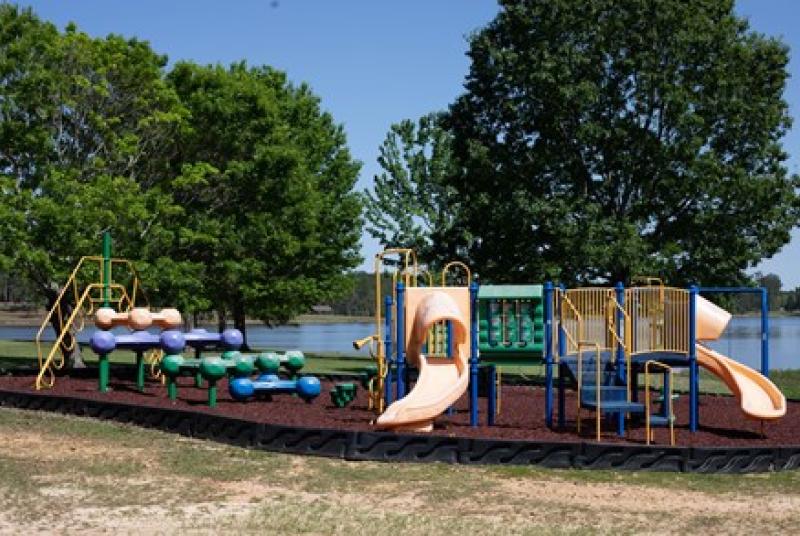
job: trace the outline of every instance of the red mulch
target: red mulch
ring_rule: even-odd
[[[205,405],[207,390],[194,388],[192,378],[181,378],[177,402],[168,400],[166,388],[158,382],[149,380],[144,393],[139,393],[131,381],[123,379],[112,379],[110,393],[98,393],[96,379],[60,377],[53,388],[38,393],[71,396],[94,400],[112,401],[154,407],[170,407],[281,425],[358,430],[374,430],[370,422],[376,415],[366,409],[366,392],[359,386],[357,398],[348,408],[340,409],[333,406],[328,393],[333,382],[322,381],[323,393],[309,404],[292,395],[276,395],[272,401],[256,400],[243,403],[233,401],[228,394],[226,380],[219,381],[218,406],[212,409]],[[456,405],[456,413],[451,416],[443,415],[436,419],[434,435],[550,441],[594,440],[595,424],[593,412],[583,410],[582,435],[578,436],[575,430],[576,397],[574,391],[568,391],[566,401],[567,426],[564,431],[550,430],[544,426],[544,389],[539,387],[505,386],[502,390],[501,412],[494,427],[486,426],[486,399],[480,399],[480,427],[469,427],[468,399],[465,395]],[[789,402],[786,416],[781,420],[764,423],[765,438],[760,436],[760,423],[743,417],[735,398],[728,396],[703,395],[700,401],[701,430],[694,434],[688,432],[688,395],[683,395],[676,403],[676,445],[688,446],[787,446],[800,444],[800,402]],[[613,427],[604,423],[603,441],[644,444],[644,424],[629,424],[627,438],[616,437]],[[8,376],[0,377],[0,389],[34,393],[32,376]],[[658,427],[655,438],[657,444],[668,444],[668,431]]]

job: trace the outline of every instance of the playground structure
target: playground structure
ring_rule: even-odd
[[[549,282],[545,287],[546,320],[545,351],[546,385],[546,421],[549,427],[553,422],[554,367],[558,367],[558,425],[565,426],[565,387],[568,379],[575,381],[577,396],[577,426],[580,433],[582,409],[594,410],[596,439],[600,441],[602,416],[615,421],[618,435],[624,435],[626,418],[637,415],[645,416],[649,442],[651,426],[672,426],[672,371],[676,368],[689,368],[689,430],[695,432],[699,425],[699,366],[720,378],[737,398],[745,417],[763,421],[778,419],[786,413],[786,399],[780,391],[768,378],[768,356],[763,359],[761,373],[709,349],[702,343],[718,339],[731,319],[730,314],[698,294],[703,290],[695,286],[688,289],[670,288],[660,284],[625,289],[621,284],[613,288],[556,289]],[[649,406],[650,379],[655,368],[662,374],[662,412],[653,415]],[[644,391],[647,395],[644,404],[638,400],[639,387],[638,382],[641,372],[645,375]],[[714,288],[706,290],[732,292],[736,289]]]
[[[245,355],[236,350],[228,349],[219,356],[209,356],[193,359],[186,359],[176,351],[167,355],[161,360],[160,368],[167,380],[168,397],[176,401],[178,393],[178,377],[191,375],[195,377],[195,387],[202,387],[203,380],[207,381],[208,399],[208,407],[215,407],[217,403],[217,382],[224,377],[230,377],[229,390],[235,400],[245,400],[259,389],[253,386],[253,381],[250,377],[257,371],[261,374],[256,382],[273,381],[292,382],[291,390],[288,383],[282,383],[271,392],[298,392],[296,376],[306,363],[302,352],[292,351],[282,355],[272,352],[266,352],[256,355]],[[318,387],[320,382],[315,378],[305,381],[300,387],[301,394],[307,399],[312,399],[320,393],[313,394],[313,388],[309,385],[315,382]],[[282,366],[292,379],[280,380],[277,374]]]
[[[419,287],[406,289],[406,303],[404,313],[410,320],[406,325],[403,335],[407,350],[406,360],[420,371],[415,386],[405,397],[400,397],[379,416],[376,422],[378,427],[399,430],[430,431],[433,427],[433,418],[442,413],[462,396],[470,383],[470,370],[468,362],[470,351],[470,293],[467,287]],[[433,327],[442,322],[447,322],[449,356],[444,357],[427,357],[422,353]]]
[[[650,277],[645,286],[568,289],[552,285],[477,285],[467,265],[456,261],[445,265],[438,286],[432,273],[419,267],[414,250],[393,247],[375,256],[376,313],[374,334],[354,342],[356,349],[367,345],[376,362],[373,373],[364,376],[369,408],[379,414],[373,423],[380,429],[430,431],[438,415],[451,411],[454,404],[468,391],[470,426],[478,426],[478,395],[487,397],[487,425],[493,425],[500,408],[500,366],[543,364],[545,373],[545,423],[550,428],[565,428],[567,384],[575,386],[577,412],[576,427],[580,434],[584,411],[594,412],[595,438],[600,441],[603,421],[614,424],[618,435],[624,436],[627,423],[644,424],[648,444],[656,427],[669,428],[670,443],[674,443],[673,371],[683,368],[689,371],[689,431],[696,432],[699,426],[699,366],[719,378],[736,397],[743,415],[762,422],[779,419],[786,413],[786,398],[769,379],[766,295],[764,289],[715,287],[682,289],[669,287]],[[90,343],[99,356],[99,391],[107,391],[110,368],[108,354],[119,348],[136,352],[136,387],[144,391],[146,362],[154,375],[163,373],[170,399],[176,400],[179,376],[194,375],[196,388],[208,383],[208,406],[216,405],[218,380],[228,376],[231,398],[242,401],[258,395],[292,393],[309,402],[321,393],[319,379],[296,375],[303,366],[302,353],[243,355],[236,352],[243,340],[237,329],[214,334],[200,328],[182,334],[180,313],[173,309],[151,312],[134,267],[128,260],[110,258],[110,239],[104,237],[103,256],[81,258],[36,337],[40,366],[35,388],[52,387],[65,355],[74,347],[87,315],[94,315],[98,329]],[[762,364],[760,373],[703,345],[719,338],[732,316],[700,295],[701,293],[762,292]],[[335,407],[346,407],[356,396],[355,384],[340,384],[330,392]],[[58,326],[56,341],[47,353],[42,345],[42,335],[48,325]],[[391,266],[391,294],[383,295],[384,267]],[[112,277],[112,265],[127,268],[117,283]],[[125,325],[134,332],[116,335],[108,329]],[[214,348],[224,350],[222,356],[202,356],[203,351]],[[186,359],[179,353],[193,347],[195,359]],[[657,384],[662,394],[654,401],[650,395]],[[454,269],[461,272],[457,286],[448,286],[455,278]],[[281,366],[289,373],[286,380],[276,375]],[[160,334],[143,331],[154,326],[164,329]]]
[[[90,339],[90,345],[94,352],[98,355],[100,372],[98,382],[98,390],[107,393],[110,370],[109,361],[109,354],[117,349],[126,349],[133,350],[136,355],[136,382],[138,390],[143,391],[145,383],[145,364],[144,353],[149,350],[154,352],[156,358],[151,363],[151,373],[163,358],[162,354],[172,355],[179,354],[188,346],[195,347],[198,357],[195,361],[199,363],[199,349],[214,345],[227,350],[236,350],[242,345],[242,335],[238,330],[229,329],[220,334],[209,334],[203,330],[199,333],[191,332],[185,334],[173,329],[163,331],[158,335],[139,330],[131,333],[118,335],[106,330],[97,330]],[[196,380],[197,387],[202,387],[202,380]],[[158,377],[157,373],[152,373],[152,377]],[[198,377],[202,376],[197,368]]]
[[[84,329],[86,318],[93,315],[99,304],[104,308],[123,314],[129,312],[136,307],[148,307],[148,300],[141,284],[139,275],[131,261],[111,257],[111,240],[109,232],[103,235],[103,256],[83,256],[71,273],[44,319],[35,337],[39,372],[35,381],[36,390],[54,386],[56,371],[64,367],[66,355],[77,347],[77,334]],[[44,339],[47,329],[51,325],[55,330],[56,338],[49,350]],[[107,378],[109,363],[100,361],[100,375]],[[115,266],[123,270],[115,271]]]
[[[699,426],[699,366],[721,379],[738,401],[743,415],[762,422],[781,418],[786,412],[786,398],[768,378],[769,369],[766,310],[762,310],[762,369],[760,373],[703,345],[719,338],[732,316],[699,293],[765,292],[761,289],[716,287],[683,289],[667,287],[656,278],[647,278],[645,286],[626,288],[622,286],[567,289],[551,285],[520,285],[437,287],[419,285],[419,271],[414,251],[394,248],[376,256],[376,334],[354,342],[356,349],[369,344],[378,369],[369,386],[371,406],[379,415],[374,424],[384,429],[430,431],[433,420],[469,389],[470,426],[478,426],[477,400],[479,369],[488,370],[490,387],[487,423],[492,426],[500,402],[499,365],[545,365],[545,422],[552,429],[556,414],[558,428],[566,427],[566,386],[570,384],[576,387],[577,427],[579,434],[585,409],[594,412],[595,438],[600,441],[603,420],[616,424],[617,435],[624,436],[627,420],[643,420],[648,444],[656,427],[669,428],[670,443],[674,443],[674,370],[689,370],[689,431],[696,432]],[[392,292],[381,304],[384,256],[397,254],[400,258],[392,275]],[[408,367],[417,367],[419,375],[414,389],[407,394]],[[650,391],[659,386],[661,395],[654,400]],[[638,400],[643,388],[645,401]]]
[[[135,308],[130,311],[118,312],[109,307],[100,307],[95,314],[95,324],[99,329],[109,330],[114,327],[121,326],[129,327],[134,330],[145,330],[152,326],[156,326],[164,330],[173,329],[180,327],[182,320],[180,313],[174,308],[163,309],[161,312],[155,313],[146,308]]]
[[[275,374],[265,374],[254,380],[247,377],[242,377],[234,379],[229,382],[229,392],[236,401],[245,401],[253,397],[260,396],[268,398],[277,394],[295,394],[308,403],[321,394],[321,385],[319,379],[313,376],[306,376],[296,379],[281,379]]]

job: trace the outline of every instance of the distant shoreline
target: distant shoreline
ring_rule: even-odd
[[[47,313],[44,309],[29,309],[7,310],[0,309],[0,327],[38,328]],[[288,325],[330,324],[341,323],[369,323],[374,322],[374,316],[357,316],[326,314],[303,314],[289,321]],[[199,326],[216,329],[216,321],[212,319],[208,321],[201,321]],[[255,319],[247,319],[247,325],[263,325],[262,321]]]
[[[20,309],[14,310],[0,309],[0,327],[38,328],[46,314],[44,309]],[[374,316],[355,315],[317,314],[305,314],[297,316],[286,324],[291,325],[311,325],[345,323],[374,323]],[[785,311],[771,311],[769,316],[773,318],[782,317],[800,317],[800,311],[795,312]],[[733,318],[757,318],[761,316],[759,311],[735,314]],[[216,321],[212,319],[205,321],[201,321],[199,325],[201,327],[216,329]],[[247,325],[264,325],[259,319],[248,319]]]

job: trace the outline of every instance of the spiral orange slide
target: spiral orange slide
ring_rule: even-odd
[[[773,420],[784,416],[786,412],[786,398],[774,383],[757,371],[700,344],[696,344],[698,364],[722,380],[739,401],[742,412],[750,418],[761,420]],[[731,319],[730,313],[701,297],[697,297],[697,339],[701,341],[717,340]]]
[[[418,368],[419,376],[414,388],[403,398],[390,405],[376,421],[377,426],[384,429],[411,431],[432,431],[434,419],[460,398],[467,389],[469,382],[469,370],[468,361],[470,340],[469,323],[469,289],[465,287],[429,287],[425,288],[407,288],[406,293],[406,317],[408,321],[405,327],[408,363]],[[452,355],[447,358],[429,358],[421,354],[430,326],[445,320],[451,321],[453,334]]]

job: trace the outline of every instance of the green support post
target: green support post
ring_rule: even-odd
[[[216,407],[217,401],[217,388],[216,381],[210,381],[208,389],[208,406],[214,408],[212,407]]]
[[[203,377],[200,371],[199,366],[195,374],[195,388],[202,388],[203,384]],[[200,361],[201,357],[201,350],[197,347],[195,350],[195,359]]]
[[[99,392],[107,392],[110,374],[110,364],[107,353],[99,356]]]
[[[145,387],[145,365],[143,353],[142,351],[136,351],[136,383],[137,389],[141,392],[143,392]]]
[[[111,237],[110,232],[105,231],[103,235],[103,265],[102,269],[103,295],[103,307],[110,307],[110,293],[111,271]]]
[[[167,386],[169,399],[173,401],[177,399],[178,388],[177,387],[177,379],[171,376],[167,380]]]

